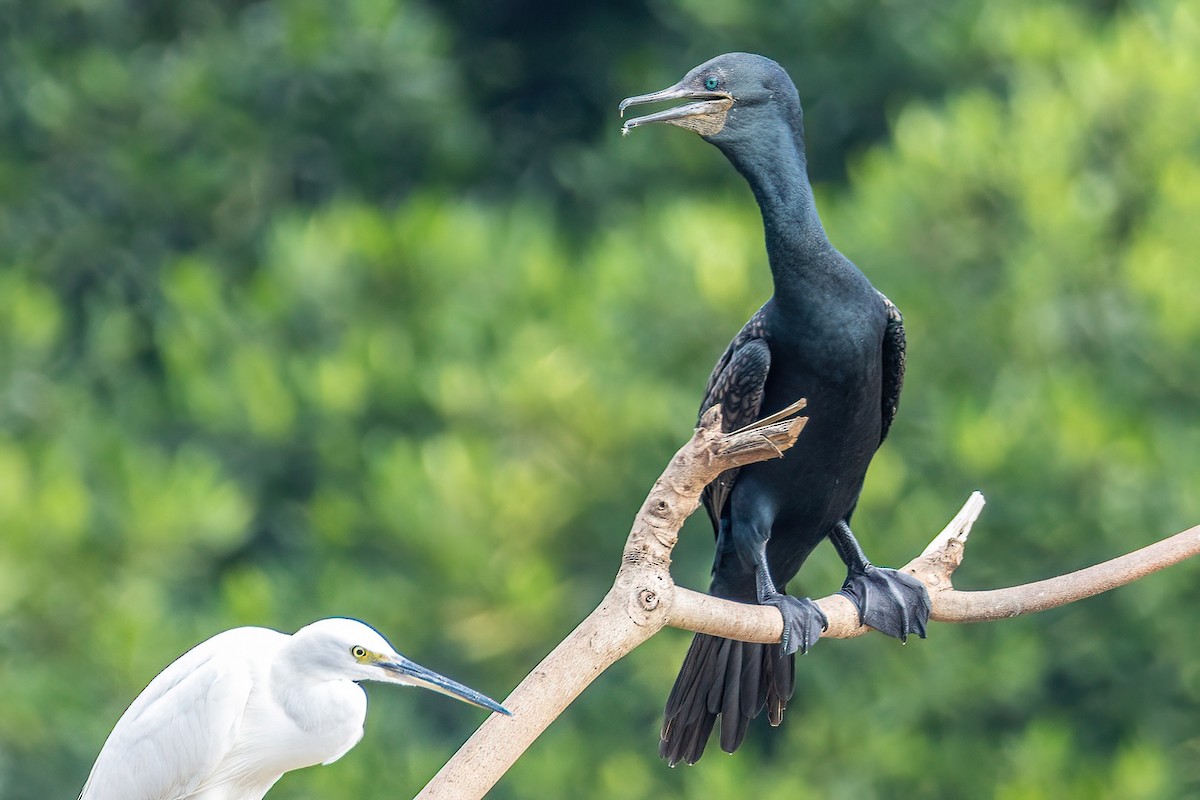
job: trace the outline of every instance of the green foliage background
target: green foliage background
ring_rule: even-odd
[[[501,698],[597,601],[611,580],[631,517],[672,451],[689,435],[701,385],[728,339],[770,292],[757,209],[742,182],[716,151],[685,131],[652,128],[622,140],[614,107],[622,96],[664,87],[700,60],[734,48],[766,53],[787,66],[805,99],[813,176],[830,236],[906,313],[910,362],[901,415],[871,471],[855,525],[876,562],[905,562],[976,487],[990,499],[958,584],[980,588],[1048,577],[1122,552],[1200,522],[1200,370],[1200,7],[1186,0],[888,2],[669,0],[596,4],[385,0],[156,3],[0,0],[0,796],[8,800],[73,796],[114,720],[157,670],[192,644],[224,628],[252,623],[290,630],[324,615],[367,619],[411,657]],[[668,770],[655,757],[658,715],[689,636],[667,631],[600,678],[493,791],[494,798],[887,798],[1162,798],[1200,795],[1200,587],[1190,563],[1112,594],[1039,616],[977,627],[933,626],[928,642],[826,642],[800,662],[797,697],[782,729],[756,728],[735,758],[712,752],[697,768]],[[480,713],[429,694],[374,687],[365,741],[336,765],[287,775],[272,798],[412,796],[480,721]],[[712,543],[704,519],[689,522],[674,573],[686,585],[705,586]],[[817,553],[794,590],[825,595],[842,579],[833,552]]]

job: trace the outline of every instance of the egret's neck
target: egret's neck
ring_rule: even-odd
[[[776,297],[785,302],[802,292],[801,284],[807,272],[820,262],[816,257],[827,251],[830,246],[817,212],[808,176],[801,121],[798,117],[786,125],[783,120],[757,131],[753,140],[744,142],[741,147],[722,147],[726,155],[749,183],[762,212],[768,256],[774,280]]]
[[[270,686],[273,697],[298,727],[306,731],[335,731],[345,727],[361,727],[366,711],[366,692],[356,683],[346,678],[311,669],[311,665],[285,650],[272,666]]]

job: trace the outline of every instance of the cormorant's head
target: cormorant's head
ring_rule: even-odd
[[[775,62],[762,56],[745,53],[729,53],[714,58],[692,69],[675,85],[660,91],[624,99],[618,107],[622,115],[631,106],[664,101],[687,100],[691,102],[655,113],[627,120],[622,131],[626,135],[632,128],[651,123],[663,122],[694,130],[704,138],[717,144],[733,142],[750,135],[760,124],[782,122],[800,131],[801,112],[798,94],[788,74]]]

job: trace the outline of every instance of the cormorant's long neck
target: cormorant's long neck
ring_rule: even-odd
[[[797,116],[789,124],[780,118],[774,125],[760,126],[754,137],[722,148],[729,159],[749,183],[762,212],[769,261],[774,280],[776,298],[784,302],[801,296],[804,276],[823,261],[818,257],[831,247],[818,216],[808,175],[801,119]]]

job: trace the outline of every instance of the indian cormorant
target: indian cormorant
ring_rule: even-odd
[[[743,740],[750,720],[766,707],[771,725],[778,725],[793,691],[794,652],[806,652],[828,623],[812,599],[789,596],[783,591],[815,547],[828,537],[849,570],[841,592],[854,601],[863,623],[904,641],[911,632],[923,637],[931,606],[925,587],[912,576],[871,565],[848,527],[870,463],[896,413],[904,373],[905,337],[900,312],[829,242],[817,213],[808,176],[799,95],[789,76],[776,62],[755,54],[731,53],[704,62],[669,89],[622,100],[619,111],[645,103],[686,100],[686,104],[626,121],[624,131],[658,121],[691,129],[719,148],[750,184],[762,214],[775,293],[735,337],[711,373],[699,413],[720,402],[726,431],[742,427],[805,397],[810,418],[798,442],[780,459],[727,471],[704,491],[703,501],[715,528],[716,549],[710,593],[727,599],[777,606],[785,622],[780,645],[743,643],[697,634],[666,704],[659,754],[671,764],[698,761],[719,715],[721,748],[732,753]]]

